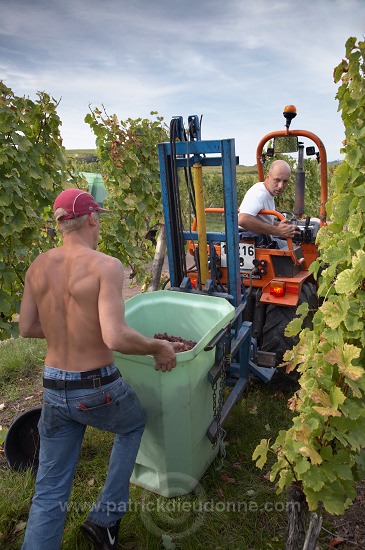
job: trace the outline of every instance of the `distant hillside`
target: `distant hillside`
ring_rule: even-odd
[[[78,163],[93,163],[98,161],[98,157],[97,157],[95,149],[73,149],[71,150],[67,150],[66,153],[69,158],[74,159]],[[237,173],[257,173],[257,169],[256,165],[251,166],[237,165]],[[207,170],[213,170],[211,171],[217,170],[217,167],[206,167]]]
[[[78,163],[86,164],[98,162],[98,158],[95,149],[75,149],[71,150],[66,151],[68,157],[74,159]],[[247,166],[241,165],[237,165],[237,174],[257,174],[257,165]],[[328,161],[328,165],[331,166],[338,164],[342,162],[342,160],[334,160],[332,161]],[[205,169],[208,171],[217,171],[217,167],[206,167]]]
[[[96,162],[98,159],[95,149],[74,149],[70,150],[66,150],[67,157],[71,158],[79,162]]]

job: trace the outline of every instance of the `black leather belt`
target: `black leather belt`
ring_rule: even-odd
[[[102,377],[100,375],[100,370],[97,370],[95,375],[90,373],[93,371],[89,371],[88,374],[89,378],[83,378],[76,380],[62,380],[46,378],[43,378],[43,387],[49,389],[93,389],[99,388],[103,386],[112,382],[120,377],[120,372],[118,371],[114,372],[113,374]],[[82,375],[86,373],[81,373]]]

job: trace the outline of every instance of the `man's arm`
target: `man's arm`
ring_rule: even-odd
[[[245,229],[253,232],[268,235],[279,237],[284,239],[288,238],[293,238],[296,232],[301,230],[294,225],[290,224],[289,220],[285,219],[279,222],[277,225],[264,222],[264,221],[256,217],[246,213],[240,213],[238,217],[238,224]]]
[[[178,350],[182,346],[173,344],[164,340],[160,340],[146,337],[131,327],[126,324],[125,317],[124,303],[122,298],[123,284],[123,269],[121,263],[117,260],[113,258],[108,260],[103,267],[100,283],[100,288],[98,301],[99,317],[103,341],[110,349],[124,354],[143,355],[153,355],[156,363],[156,370],[169,371],[176,366],[176,355],[174,349]]]
[[[31,268],[30,267],[26,275],[23,295],[20,309],[19,324],[19,332],[22,337],[29,338],[45,338],[42,327],[40,322],[38,309],[31,290],[29,280]]]

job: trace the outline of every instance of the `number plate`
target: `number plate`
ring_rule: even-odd
[[[239,243],[240,267],[240,271],[250,270],[254,267],[253,262],[255,258],[255,245],[251,244]],[[221,267],[227,267],[226,243],[221,243]]]

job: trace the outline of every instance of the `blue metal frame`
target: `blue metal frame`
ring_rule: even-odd
[[[221,423],[223,423],[233,407],[239,400],[248,386],[249,374],[253,372],[266,381],[272,378],[251,360],[256,341],[252,338],[252,323],[242,321],[242,316],[246,303],[246,292],[241,280],[239,257],[238,208],[236,178],[236,166],[238,159],[235,155],[235,139],[201,141],[198,121],[194,119],[196,127],[196,140],[174,142],[174,163],[177,168],[191,168],[196,162],[204,166],[222,166],[223,194],[225,217],[225,233],[215,232],[207,232],[206,237],[210,250],[210,259],[213,255],[214,244],[226,241],[227,248],[228,294],[212,290],[207,281],[203,291],[192,289],[190,279],[186,276],[182,282],[178,280],[178,268],[174,265],[173,238],[176,221],[173,216],[169,186],[171,175],[171,143],[160,143],[158,149],[162,194],[171,288],[174,291],[181,291],[200,294],[204,292],[228,299],[236,309],[235,319],[219,333],[205,349],[216,349],[215,362],[208,377],[213,386],[221,374],[222,361],[228,361],[230,365],[225,368],[227,386],[232,386],[232,390],[223,405],[221,413]],[[209,428],[207,435],[213,443],[219,434],[215,419]],[[189,240],[198,240],[198,233],[194,231],[183,231],[183,238],[185,242]],[[213,262],[210,263],[211,283],[216,280]],[[178,132],[182,133],[182,117],[178,117]],[[229,355],[223,351],[229,343]]]
[[[240,278],[239,255],[239,235],[237,227],[238,206],[236,180],[236,169],[237,159],[235,155],[235,142],[233,138],[223,140],[193,141],[175,142],[177,159],[176,163],[178,167],[191,167],[198,162],[205,166],[222,166],[223,187],[225,215],[225,233],[207,233],[208,242],[226,240],[227,247],[228,284],[230,301],[236,307],[245,300],[245,291]],[[167,249],[172,251],[172,228],[176,222],[171,217],[168,199],[168,180],[167,176],[168,170],[167,162],[171,154],[171,143],[160,143],[158,148],[165,226]],[[168,257],[171,284],[172,288],[179,288],[179,283],[176,277],[175,267],[172,260],[172,253]],[[188,240],[197,234],[189,232],[184,232],[184,239]],[[220,157],[205,157],[209,154],[220,154]]]

